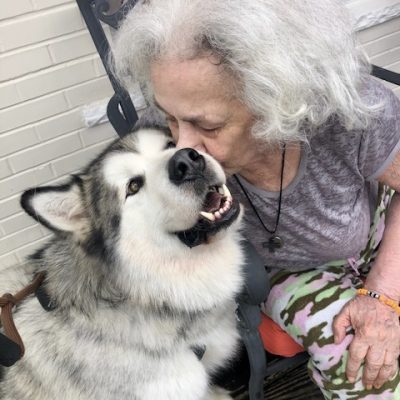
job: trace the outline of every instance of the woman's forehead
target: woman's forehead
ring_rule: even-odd
[[[183,95],[185,94],[191,97],[205,95],[219,97],[224,97],[229,93],[233,93],[233,79],[225,71],[223,67],[211,62],[210,58],[203,57],[197,59],[181,61],[175,60],[169,60],[156,62],[151,65],[150,76],[153,88],[155,93],[167,91],[178,91]]]
[[[213,64],[208,58],[200,58],[200,59],[181,61],[166,61],[154,63],[151,67],[151,80],[155,101],[163,111],[171,114],[173,110],[170,108],[183,108],[186,115],[190,109],[193,114],[218,114],[226,109],[233,98],[232,78],[218,65]]]

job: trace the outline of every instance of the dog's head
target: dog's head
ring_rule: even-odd
[[[160,128],[142,128],[137,131],[113,143],[79,175],[74,175],[68,184],[55,187],[42,187],[29,190],[22,195],[21,204],[28,213],[48,228],[77,242],[91,255],[116,259],[134,251],[152,251],[156,248],[172,249],[208,244],[225,234],[228,228],[238,219],[240,208],[225,186],[225,176],[219,164],[211,157],[191,149],[176,149],[169,135]]]
[[[238,235],[240,208],[225,187],[225,176],[219,164],[209,156],[190,149],[176,149],[169,135],[161,129],[142,128],[113,143],[78,175],[74,175],[66,185],[30,189],[22,195],[21,204],[28,213],[56,233],[55,243],[45,250],[46,265],[52,265],[55,259],[61,262],[63,270],[74,269],[76,278],[83,273],[90,273],[92,277],[102,276],[124,295],[133,296],[143,302],[165,303],[188,310],[196,310],[210,307],[238,290],[241,283],[239,267],[243,259],[238,244]]]

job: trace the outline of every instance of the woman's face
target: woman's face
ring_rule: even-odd
[[[191,147],[208,153],[218,160],[228,174],[239,172],[251,163],[257,151],[258,147],[250,132],[254,119],[248,108],[233,96],[234,88],[232,78],[225,72],[221,66],[214,64],[210,58],[205,57],[187,61],[165,61],[154,63],[151,68],[151,77],[156,105],[162,110],[165,115],[173,136],[179,148]]]

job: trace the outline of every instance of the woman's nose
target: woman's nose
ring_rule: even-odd
[[[176,144],[177,148],[192,148],[201,151],[206,152],[206,150],[201,137],[200,133],[196,132],[196,131],[193,127],[183,126],[179,126],[178,135],[178,139]]]

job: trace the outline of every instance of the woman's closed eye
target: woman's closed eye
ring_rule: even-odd
[[[215,131],[221,128],[219,126],[213,127],[204,126],[200,126],[198,127],[204,131],[208,131],[210,132]]]
[[[198,126],[198,127],[203,135],[209,137],[213,137],[217,135],[221,129],[223,127],[218,126],[214,127],[210,127]]]
[[[196,123],[192,123],[192,126],[195,128],[207,133],[211,134],[212,133],[216,133],[220,128],[221,130],[221,126],[206,126]],[[166,121],[170,127],[175,127],[179,125],[178,120],[172,117],[168,117],[167,116]]]

